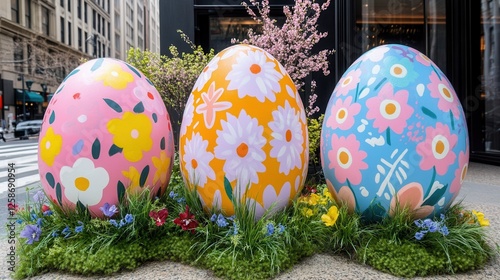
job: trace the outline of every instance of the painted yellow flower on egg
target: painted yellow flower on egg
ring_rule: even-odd
[[[476,217],[481,227],[482,226],[489,226],[490,224],[488,219],[486,219],[484,213],[473,210],[472,211],[472,212]]]
[[[103,81],[104,86],[109,86],[113,88],[118,90],[125,89],[130,82],[134,81],[133,75],[128,72],[123,70],[118,64],[113,64],[106,67],[104,71],[100,72],[102,73],[96,77],[96,81]]]
[[[116,118],[110,120],[107,124],[107,128],[110,133],[113,134],[113,143],[118,147],[123,149],[123,154],[126,159],[132,162],[136,162],[142,159],[143,151],[149,151],[152,146],[151,134],[152,130],[152,124],[149,118],[143,114],[137,114],[126,111],[121,119]]]
[[[154,165],[157,169],[153,179],[153,184],[156,184],[159,179],[162,185],[162,186],[167,183],[167,174],[170,166],[171,158],[167,156],[165,151],[161,151],[160,153],[160,157],[153,157],[152,160]]]
[[[41,159],[49,166],[53,165],[55,158],[60,153],[62,146],[62,136],[58,134],[55,134],[53,128],[49,127],[46,132],[45,135],[40,142],[39,149]]]
[[[123,177],[124,175],[129,181],[124,183],[127,189],[127,193],[129,194],[136,193],[141,189],[140,182],[140,176],[139,172],[135,167],[131,166],[130,166],[128,171],[122,171]]]
[[[339,212],[337,207],[335,206],[331,206],[328,211],[327,214],[323,214],[321,217],[321,219],[325,225],[329,227],[334,225],[339,215]]]

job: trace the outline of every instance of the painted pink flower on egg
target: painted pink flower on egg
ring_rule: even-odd
[[[453,150],[458,140],[458,136],[455,134],[451,134],[449,127],[446,125],[438,122],[435,127],[426,127],[426,138],[424,142],[418,144],[416,148],[417,153],[422,156],[422,160],[420,162],[420,168],[424,170],[428,170],[434,167],[439,175],[444,175],[448,171],[448,167],[455,162],[456,156]]]
[[[336,178],[342,183],[348,180],[353,184],[356,185],[361,182],[362,176],[360,170],[367,169],[368,165],[363,160],[367,156],[366,152],[359,150],[360,144],[353,133],[346,138],[344,137],[337,138],[339,137],[333,133],[331,142],[332,146],[332,150],[328,151],[328,158],[330,162],[328,166],[329,169],[334,169]]]
[[[444,112],[448,112],[451,111],[455,119],[459,119],[460,115],[459,105],[458,101],[455,97],[454,91],[452,87],[447,80],[441,80],[439,76],[433,71],[429,77],[431,82],[426,86],[431,92],[431,96],[439,99],[438,104],[438,108]]]
[[[337,99],[335,103],[331,109],[331,114],[327,121],[327,126],[335,129],[348,130],[353,126],[354,122],[354,116],[360,113],[361,105],[358,103],[351,104],[352,99],[351,95],[344,100]]]
[[[344,95],[345,96],[348,92],[356,87],[360,80],[361,72],[360,68],[356,70],[353,70],[348,73],[344,76],[343,76],[339,82],[337,87],[336,88],[336,96]]]

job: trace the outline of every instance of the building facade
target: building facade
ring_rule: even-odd
[[[500,2],[493,0],[406,0],[334,0],[322,15],[319,22],[319,30],[330,34],[320,42],[319,49],[335,49],[336,53],[330,57],[330,74],[327,78],[318,73],[312,76],[317,82],[318,104],[323,104],[323,112],[333,89],[345,70],[363,53],[376,46],[392,43],[408,45],[427,55],[445,72],[455,89],[465,111],[469,131],[471,160],[500,165],[500,73]],[[238,0],[190,0],[180,1],[170,0],[160,2],[162,38],[162,54],[167,54],[167,49],[170,44],[182,46],[174,35],[175,29],[181,29],[207,50],[213,48],[217,52],[230,45],[231,38],[244,38],[249,27],[256,27]],[[277,0],[271,1],[271,10],[277,18],[283,17],[282,11],[283,5],[293,5],[294,0]],[[325,1],[317,0],[320,4]]]
[[[0,119],[10,123],[24,119],[36,119],[42,117],[51,95],[57,88],[62,80],[69,72],[80,64],[80,59],[91,59],[95,57],[109,57],[126,60],[127,50],[132,47],[159,53],[159,0],[37,0],[6,0],[0,12],[0,106],[1,110]]]

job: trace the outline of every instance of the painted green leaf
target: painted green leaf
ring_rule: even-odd
[[[107,104],[110,107],[117,112],[120,113],[123,111],[119,104],[118,104],[114,101],[110,99],[104,98],[104,100]]]
[[[62,206],[63,205],[62,202],[62,192],[60,183],[57,183],[56,188],[55,186],[56,192],[56,197],[59,204],[60,205]]]
[[[147,81],[150,85],[154,86],[154,85],[151,81],[151,79],[150,81],[147,77],[146,79]]]
[[[126,191],[124,184],[120,181],[118,181],[117,186],[117,190],[118,200],[121,202],[125,195],[125,191]]]
[[[91,68],[91,70],[92,72],[96,70],[101,67],[104,60],[105,59],[100,58],[96,60],[96,61]]]
[[[52,188],[54,188],[55,184],[55,180],[53,176],[50,172],[47,172],[45,177],[47,181]]]
[[[148,176],[149,174],[149,165],[146,165],[142,171],[140,175],[140,179],[139,183],[141,187],[144,187],[145,184]]]
[[[224,186],[226,194],[231,201],[232,201],[233,197],[232,187],[229,181],[225,175],[224,178]]]
[[[165,137],[162,137],[162,138],[160,142],[160,146],[161,150],[165,150]]]
[[[55,93],[56,94],[57,94],[63,90],[64,86],[65,85],[63,85],[59,87]]]
[[[134,112],[137,113],[143,113],[144,111],[144,107],[142,102],[139,102],[133,109]]]
[[[79,199],[77,202],[77,208],[79,213],[85,213],[87,212],[87,208]]]
[[[55,120],[55,111],[52,111],[50,116],[49,119],[49,124],[52,124]]]
[[[92,145],[92,156],[94,159],[98,159],[100,155],[100,151],[101,147],[100,142],[98,138],[96,138]]]
[[[130,65],[127,63],[125,63],[130,70],[132,71],[140,78],[142,77],[138,70],[134,67]]]
[[[157,123],[158,119],[157,115],[155,114],[157,113],[153,113],[152,116],[154,122]]]
[[[110,155],[108,156],[112,156],[118,153],[121,153],[123,149],[119,147],[114,144],[110,147],[108,154]]]
[[[432,118],[433,119],[437,119],[437,118],[436,114],[427,108],[425,107],[423,107],[421,108],[423,113],[428,116]]]
[[[449,113],[450,111],[451,126],[452,130],[455,130],[455,125],[453,113],[450,109]]]
[[[448,187],[448,183],[441,188],[442,189],[437,189],[428,199],[424,201],[422,205],[428,205],[432,206],[436,205],[441,198],[442,198],[446,191]]]

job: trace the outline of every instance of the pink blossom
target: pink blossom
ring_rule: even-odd
[[[379,129],[379,133],[389,128],[397,134],[401,134],[407,125],[407,121],[411,116],[414,111],[412,107],[407,104],[408,100],[408,91],[402,90],[394,93],[393,87],[390,83],[386,83],[381,89],[378,95],[367,100],[366,104],[369,109],[367,115],[367,119],[375,119],[373,126]]]
[[[344,95],[344,96],[351,90],[355,88],[358,84],[360,80],[361,71],[362,70],[358,69],[356,70],[352,70],[343,76],[338,83],[335,89],[336,95],[337,96]]]
[[[469,158],[469,147],[467,144],[467,148],[465,152],[461,151],[459,154],[458,167],[455,172],[455,178],[452,183],[450,188],[450,192],[456,194],[454,193],[458,193],[465,178],[468,170]]]
[[[362,179],[362,175],[360,170],[369,168],[368,166],[363,160],[367,156],[366,152],[359,150],[360,143],[353,134],[349,135],[347,138],[343,137],[338,138],[337,134],[332,134],[332,150],[328,152],[328,158],[330,162],[327,168],[334,169],[336,179],[342,183],[348,179],[352,184],[356,185],[360,183]]]
[[[352,98],[353,97],[349,96],[343,102],[339,97],[331,108],[330,115],[327,121],[327,127],[330,127],[334,129],[348,130],[353,126],[354,122],[354,116],[360,113],[361,105],[358,103],[351,104]]]
[[[455,146],[458,140],[458,136],[450,133],[450,129],[447,125],[437,122],[436,128],[430,127],[426,127],[426,137],[425,141],[418,144],[416,148],[417,153],[423,157],[419,165],[421,169],[428,170],[435,166],[436,172],[440,175],[446,174],[449,166],[455,162],[456,156],[452,150]]]
[[[451,111],[456,119],[459,119],[460,115],[459,107],[460,105],[453,88],[446,79],[440,80],[437,74],[433,71],[429,77],[431,82],[426,86],[431,92],[431,96],[439,99],[438,104],[438,108],[444,112],[448,112]]]

